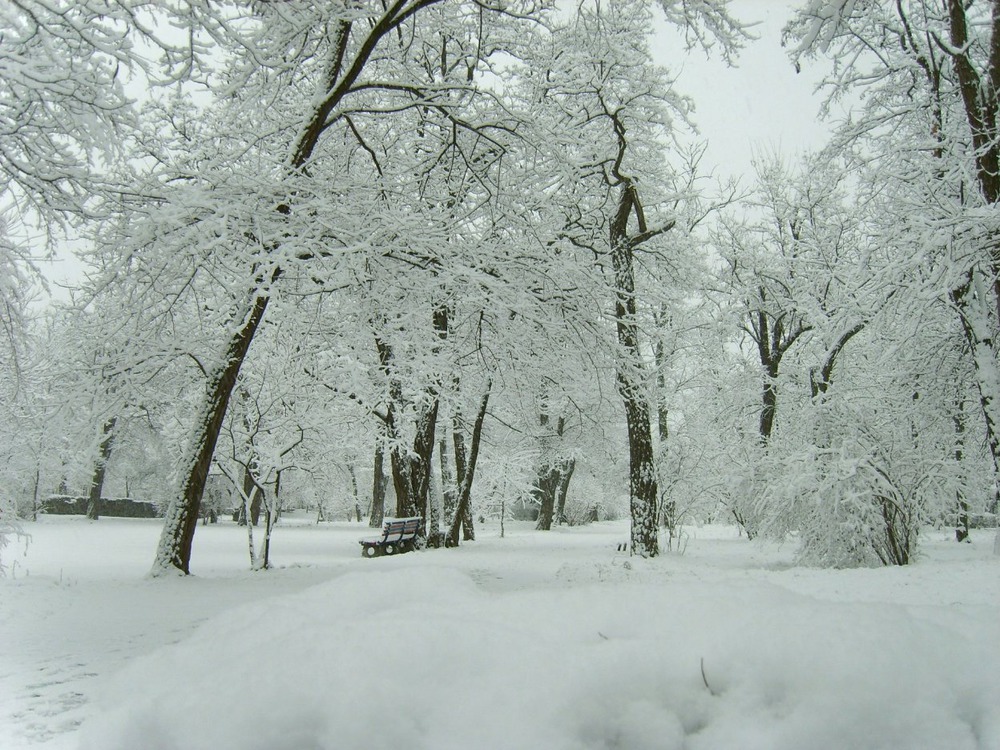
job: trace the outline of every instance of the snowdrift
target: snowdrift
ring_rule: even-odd
[[[663,569],[641,561],[609,564],[598,582],[527,591],[485,592],[468,573],[435,565],[390,569],[374,566],[299,593],[231,610],[206,623],[188,639],[139,659],[105,683],[98,707],[81,732],[81,750],[333,750],[353,748],[435,750],[588,750],[607,747],[646,750],[885,748],[969,750],[1000,747],[1000,627],[995,606],[944,608],[880,603],[823,601],[762,581],[673,581]]]

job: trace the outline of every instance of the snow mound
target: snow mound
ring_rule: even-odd
[[[743,586],[690,582],[611,582],[543,590],[487,594],[467,575],[444,567],[353,573],[304,592],[236,609],[210,621],[185,641],[137,660],[104,685],[97,713],[82,727],[81,750],[220,750],[450,749],[515,750],[678,749],[935,748],[1000,748],[1000,688],[994,607],[962,608],[961,614],[894,605],[826,603],[765,583],[749,581]]]

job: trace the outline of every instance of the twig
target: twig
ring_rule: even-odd
[[[700,661],[701,676],[702,676],[705,687],[707,688],[712,696],[718,697],[719,695],[709,684],[705,671],[704,662],[703,656]]]

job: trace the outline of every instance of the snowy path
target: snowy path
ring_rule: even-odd
[[[539,535],[516,524],[502,540],[494,527],[482,528],[480,541],[456,551],[431,552],[369,561],[361,558],[355,541],[366,530],[353,524],[289,525],[278,530],[274,543],[280,569],[257,575],[245,572],[245,536],[232,525],[198,528],[193,578],[149,581],[143,578],[160,527],[155,523],[106,519],[91,525],[79,519],[47,519],[31,528],[34,538],[14,577],[0,582],[0,749],[65,750],[77,747],[81,725],[96,714],[98,697],[124,668],[124,681],[105,695],[128,704],[135,689],[170,681],[170,662],[136,659],[178,642],[207,673],[196,677],[194,687],[212,696],[219,686],[198,681],[233,668],[224,653],[245,635],[239,611],[279,628],[285,616],[302,637],[319,642],[341,628],[333,658],[340,659],[366,622],[392,633],[364,592],[369,577],[378,587],[415,574],[416,598],[421,586],[455,586],[455,575],[466,578],[480,594],[459,591],[440,606],[464,614],[470,645],[497,638],[498,659],[506,648],[521,654],[522,628],[543,638],[550,621],[561,632],[569,630],[565,654],[558,637],[552,657],[537,656],[540,682],[576,660],[575,650],[620,637],[624,648],[648,638],[681,644],[691,690],[705,690],[700,676],[690,669],[700,654],[709,654],[713,681],[737,694],[741,672],[718,641],[744,631],[774,640],[757,658],[768,664],[774,649],[802,650],[802,659],[819,658],[800,630],[829,628],[829,637],[873,649],[863,658],[885,658],[887,672],[898,672],[900,659],[917,684],[935,683],[936,655],[927,654],[928,665],[909,664],[906,649],[934,642],[936,632],[976,642],[991,636],[994,647],[1000,637],[1000,561],[990,556],[987,534],[974,545],[949,544],[945,532],[930,532],[925,539],[925,559],[906,569],[827,571],[791,568],[792,547],[748,543],[727,529],[692,529],[683,555],[666,555],[655,561],[631,560],[613,551],[626,526],[612,523]],[[679,738],[677,747],[713,747],[711,736],[725,737],[727,707],[701,705],[707,693],[681,713],[681,724],[663,718],[663,708],[629,706],[628,711],[654,711]],[[816,679],[787,664],[762,677],[765,698],[755,710],[793,716],[804,713],[787,686]],[[1000,707],[993,715],[968,708],[968,743],[953,746],[1000,749]],[[272,664],[275,681],[290,690],[312,670],[310,650],[299,665]],[[618,619],[649,606],[654,620],[645,630]],[[399,603],[401,623],[415,611],[445,616],[416,601]],[[870,630],[893,628],[894,633],[852,633],[853,622],[867,622]],[[338,695],[337,681],[324,678],[314,692]],[[496,633],[496,622],[513,618],[509,642]],[[338,689],[363,694],[366,685],[348,682]],[[102,737],[111,737],[125,719],[115,719]],[[695,699],[682,691],[673,700],[682,704]],[[608,611],[585,604],[597,596]],[[139,664],[139,675],[127,676],[129,664]],[[642,736],[635,736],[630,747],[645,747]],[[610,740],[578,746],[611,747]],[[166,747],[194,747],[189,739]],[[349,716],[339,719],[346,732],[352,723]],[[632,591],[641,592],[641,602],[628,599]],[[495,683],[497,695],[507,695],[503,684]],[[483,656],[493,672],[503,670]],[[552,692],[570,688],[558,682]]]

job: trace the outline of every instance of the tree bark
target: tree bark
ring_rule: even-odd
[[[188,574],[193,540],[197,524],[202,496],[226,410],[240,370],[254,337],[267,309],[269,298],[262,295],[256,297],[246,318],[231,340],[224,359],[210,382],[202,414],[202,419],[193,438],[193,457],[179,493],[169,503],[151,575],[158,576],[173,570]]]
[[[643,391],[641,379],[642,367],[634,276],[634,239],[628,236],[628,219],[634,211],[640,218],[640,232],[645,230],[640,207],[633,182],[623,178],[618,208],[610,229],[611,258],[614,275],[615,311],[617,338],[622,351],[617,364],[617,385],[624,404],[629,445],[630,471],[631,553],[646,557],[656,556],[659,552],[657,520],[657,485],[649,403]]]
[[[555,520],[556,524],[561,525],[567,522],[565,510],[568,494],[568,488],[575,469],[575,459],[571,458],[564,461],[556,489],[556,515]]]
[[[99,520],[101,508],[101,499],[108,461],[111,457],[114,440],[114,430],[117,420],[115,416],[106,421],[103,427],[102,439],[99,448],[99,454],[95,464],[89,491],[88,502],[86,517],[91,520]]]
[[[555,516],[556,494],[560,477],[560,473],[555,465],[546,463],[541,467],[535,480],[535,488],[533,492],[539,504],[539,514],[536,526],[536,530],[550,531]]]
[[[993,338],[993,322],[984,295],[975,289],[977,271],[971,270],[964,285],[952,292],[952,300],[957,309],[974,367],[981,411],[984,416],[986,432],[986,443],[992,462],[994,485],[989,507],[994,513],[1000,502],[1000,488],[997,483],[1000,473],[1000,406],[996,399],[1000,392],[1000,378]]]
[[[372,500],[372,507],[369,522],[369,526],[373,528],[380,528],[383,523],[385,512],[385,497],[386,481],[384,471],[384,449],[382,443],[378,442],[375,448],[373,471]]]
[[[350,478],[355,510],[355,520],[360,523],[362,520],[362,511],[360,503],[359,490],[354,464],[350,464],[348,467],[348,471]],[[277,487],[274,494],[277,496]]]
[[[457,507],[457,486],[451,470],[447,437],[440,437],[438,444],[439,461],[442,479],[443,511],[443,517],[450,524],[455,515]]]
[[[461,415],[456,409],[452,415],[452,439],[454,448],[456,476],[456,501],[461,493],[470,459],[467,455],[465,436],[461,422]],[[471,505],[467,504],[464,508],[458,502],[455,509],[456,517],[460,519],[463,541],[475,541],[475,531],[471,509]]]
[[[459,545],[459,534],[462,529],[464,518],[471,515],[471,490],[478,458],[482,431],[492,387],[492,383],[488,381],[486,390],[480,403],[473,429],[469,456],[459,491],[458,507],[455,516],[452,520],[446,541],[446,547],[454,547]]]

